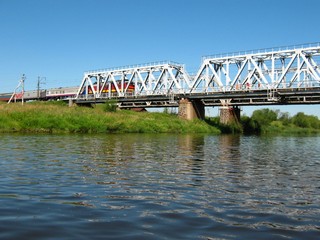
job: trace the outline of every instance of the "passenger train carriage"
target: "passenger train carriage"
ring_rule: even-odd
[[[38,100],[36,99],[43,100],[60,100],[69,98],[75,96],[77,92],[78,88],[78,86],[76,87],[67,87],[53,88],[45,90],[39,90],[41,91],[35,90],[29,90],[24,92],[23,97],[25,101],[34,100]],[[13,93],[0,93],[0,101],[9,101]],[[17,101],[21,101],[22,97],[22,92],[17,92],[13,100],[16,99]]]
[[[70,98],[75,97],[80,87],[76,86],[74,87],[66,87],[52,88],[45,90],[33,90],[25,91],[23,97],[25,101],[38,100],[61,100]],[[117,86],[116,88],[115,84],[108,84],[102,89],[101,93],[109,93],[109,92],[113,93],[117,92],[117,87],[121,91],[124,91],[132,93],[135,89],[135,85],[132,83],[124,82],[121,86],[121,82],[117,82]],[[0,93],[0,101],[9,101],[13,93]],[[95,83],[92,90],[92,87],[88,86],[87,90],[89,94],[93,94],[93,88],[96,93],[97,89],[97,85]],[[22,92],[17,92],[13,100],[21,101],[22,97]],[[83,88],[80,94],[86,95],[86,90],[87,89]]]

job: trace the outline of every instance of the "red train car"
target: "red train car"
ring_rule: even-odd
[[[123,85],[123,90],[126,90],[126,92],[134,92],[135,88],[135,85],[132,83],[124,82]],[[108,93],[110,89],[112,93],[117,92],[115,85],[112,83],[110,87],[107,85],[103,88],[101,92],[104,93]],[[93,92],[91,86],[89,86],[88,89],[88,94],[92,94]],[[122,89],[121,82],[117,82],[117,86],[120,90]],[[97,86],[96,83],[93,87],[96,92],[97,90]]]

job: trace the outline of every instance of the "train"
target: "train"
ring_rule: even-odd
[[[127,91],[125,92],[134,92],[135,88],[135,85],[132,83],[129,84],[126,80],[121,87],[121,82],[117,82],[117,85],[118,89],[123,89]],[[110,91],[112,93],[118,92],[117,91],[115,84],[111,84],[109,85],[105,85],[102,90],[101,93],[108,93]],[[88,94],[92,94],[93,92],[91,87],[89,85],[88,90]],[[97,85],[95,84],[94,83],[93,87],[96,92],[97,90]],[[85,94],[85,90],[81,93],[84,94]]]
[[[61,100],[73,97],[77,94],[79,88],[78,86],[76,87],[66,87],[52,88],[45,90],[34,90],[24,91],[23,98],[25,101],[38,100],[45,100],[43,101],[52,100]],[[12,96],[13,93],[0,93],[0,101],[9,101]],[[17,92],[13,100],[21,101],[22,97],[22,92]]]
[[[63,100],[75,97],[79,89],[79,85],[74,87],[66,87],[52,88],[45,90],[34,90],[24,91],[23,97],[25,101],[38,100],[48,101],[49,100]],[[128,92],[132,93],[135,89],[135,85],[133,83],[123,82],[123,84],[119,81],[117,84],[118,89],[124,89]],[[109,93],[110,90],[112,94],[113,93],[117,92],[115,84],[109,84],[104,87],[101,92],[104,93]],[[0,93],[0,101],[9,101],[13,93]],[[13,100],[21,101],[22,97],[22,92],[18,92]],[[88,89],[88,94],[93,94],[92,88],[89,86]],[[93,88],[96,92],[98,86],[94,83]],[[79,94],[86,94],[86,90],[85,89]]]
[[[25,101],[38,100],[61,100],[69,98],[75,96],[77,92],[79,87],[75,87],[66,87],[52,88],[45,90],[30,90],[24,91],[23,97]],[[13,94],[14,93],[0,93],[0,101],[9,101]],[[17,92],[13,100],[21,101],[22,97],[22,92]]]

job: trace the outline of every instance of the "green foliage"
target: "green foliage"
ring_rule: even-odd
[[[277,112],[269,109],[263,109],[259,110],[255,110],[252,115],[252,120],[254,121],[262,127],[262,126],[266,126],[270,124],[272,121],[276,121],[277,119]]]
[[[206,118],[205,121],[197,120],[189,121],[180,119],[176,114],[138,112],[123,110],[114,112],[116,102],[105,104],[97,105],[93,108],[77,107],[69,107],[61,102],[32,102],[21,106],[21,104],[0,104],[0,132],[34,132],[63,133],[211,133],[215,134],[224,133],[240,134],[238,133],[251,134],[311,134],[320,133],[320,120],[315,116],[310,116],[303,113],[298,113],[291,118],[288,113],[284,113],[267,109],[257,110],[253,112],[252,117],[243,116],[240,120],[240,124],[221,125],[219,117],[210,118]],[[109,110],[110,105],[114,107]]]
[[[282,113],[278,110],[262,109],[254,111],[251,117],[246,116],[242,116],[240,120],[241,127],[234,124],[225,125],[221,125],[218,117],[207,120],[206,119],[207,123],[216,126],[220,129],[222,133],[231,133],[256,134],[311,134],[320,133],[320,120],[315,116],[306,115],[301,112],[292,117],[287,113]]]
[[[105,112],[105,108],[100,106],[95,108],[75,107],[71,107],[45,103],[28,103],[23,106],[20,104],[0,105],[0,132],[37,132],[60,133],[212,133],[217,134],[221,133],[218,129],[200,120],[188,121],[179,119],[178,115],[158,113],[140,112],[138,113],[133,111],[125,110],[114,112]]]
[[[166,107],[163,109],[163,113],[168,114],[169,114],[169,110],[168,107]]]
[[[247,134],[311,134],[320,133],[320,120],[315,116],[310,116],[303,113],[297,113],[294,117],[290,117],[290,116],[287,112],[283,113],[278,110],[263,109],[254,111],[251,117],[246,116],[242,116],[240,120],[242,133]],[[220,124],[218,119],[212,122],[224,133],[237,133],[240,131],[238,129],[234,130],[235,129],[233,125],[224,126]]]
[[[211,118],[206,118],[205,120],[209,125],[217,127],[222,133],[227,134],[238,134],[243,132],[242,125],[236,122],[233,122],[229,124],[221,124],[220,121],[220,117],[215,117]]]
[[[309,128],[320,129],[320,123],[319,119],[315,116],[311,116],[303,114],[305,113],[300,112],[296,114],[292,119],[293,124],[299,127],[304,128]]]
[[[255,120],[247,116],[243,116],[242,118],[241,116],[240,122],[242,126],[243,132],[245,134],[260,134],[261,132],[261,127],[259,123]]]
[[[33,102],[28,102],[28,104],[33,105],[49,106],[53,105],[58,106],[67,106],[68,104],[67,102],[63,101],[31,101]]]
[[[222,133],[229,134],[238,134],[243,132],[242,127],[242,126],[234,122],[233,122],[229,124],[219,124],[218,126]]]
[[[291,119],[289,114],[288,112],[282,113],[281,112],[277,115],[279,115],[278,118],[278,120],[282,122],[283,125],[287,126],[291,123]]]
[[[263,109],[254,111],[251,118],[242,118],[242,123],[244,130],[244,132],[250,134],[273,133],[277,134],[281,133],[286,134],[302,134],[319,133],[320,125],[320,120],[315,116],[310,116],[300,112],[291,118],[288,113],[282,113],[277,110],[275,111],[267,109]]]
[[[117,101],[115,99],[111,99],[107,101],[106,101],[104,105],[104,111],[107,112],[116,112],[117,108]]]

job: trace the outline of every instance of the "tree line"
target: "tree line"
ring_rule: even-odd
[[[251,117],[245,116],[241,117],[240,122],[243,133],[248,134],[259,134],[264,133],[281,131],[288,132],[292,131],[296,133],[299,128],[301,132],[315,132],[320,131],[320,121],[318,117],[313,115],[307,115],[303,112],[299,112],[291,117],[288,112],[280,112],[280,110],[273,110],[265,108],[266,109],[256,110],[253,112]]]
[[[207,119],[208,123],[216,126],[220,129],[222,133],[232,133],[255,134],[282,133],[288,134],[295,133],[299,134],[320,133],[320,121],[318,117],[313,115],[307,115],[303,112],[299,112],[292,116],[287,112],[280,112],[280,110],[274,110],[265,108],[263,109],[255,110],[250,117],[245,115],[241,117],[239,121],[235,121],[230,124],[226,125],[220,124],[219,117],[211,118]]]

